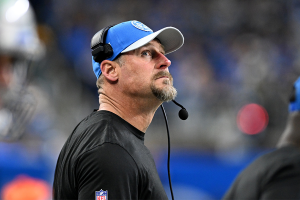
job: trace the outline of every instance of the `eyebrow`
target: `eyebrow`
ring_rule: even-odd
[[[165,55],[165,53],[164,46],[159,42],[157,43],[159,43],[162,50],[161,52],[160,50],[158,51]],[[146,47],[150,47],[151,46],[156,48],[154,45],[149,42],[150,43],[148,43],[141,47],[140,48]]]

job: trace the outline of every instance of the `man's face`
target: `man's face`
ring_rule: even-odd
[[[124,86],[124,91],[130,95],[142,97],[147,98],[151,98],[155,97],[162,101],[169,101],[175,98],[177,92],[173,85],[173,79],[170,73],[168,68],[171,64],[171,61],[167,59],[164,55],[165,53],[163,47],[160,43],[154,40],[143,46],[137,49],[124,54],[122,58],[124,62],[123,66],[120,68],[121,72],[119,80],[123,88]]]

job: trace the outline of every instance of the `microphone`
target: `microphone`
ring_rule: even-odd
[[[188,117],[188,113],[186,109],[180,104],[174,100],[172,100],[176,105],[182,108],[179,112],[178,115],[181,120],[186,120]]]
[[[166,125],[167,130],[168,142],[168,161],[167,159],[168,176],[170,189],[172,200],[174,200],[174,197],[172,187],[170,171],[170,136],[169,132],[168,123],[167,117],[164,109],[163,104],[161,104],[161,108],[163,113]],[[178,114],[180,119],[185,120],[188,118],[188,113],[186,109],[180,104],[178,103],[174,100],[172,100],[177,106],[181,107],[181,109]]]

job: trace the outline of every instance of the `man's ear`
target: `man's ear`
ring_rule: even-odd
[[[107,60],[103,60],[105,61],[102,61],[100,66],[102,74],[110,81],[114,82],[118,80],[118,70],[116,70],[117,64],[115,62]]]

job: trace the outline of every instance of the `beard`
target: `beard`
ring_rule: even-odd
[[[158,72],[160,73],[155,74],[153,78],[152,79],[151,88],[152,92],[156,98],[163,102],[168,102],[174,99],[175,99],[176,95],[177,95],[177,91],[173,86],[173,78],[169,72],[163,71]],[[167,79],[163,80],[164,87],[162,88],[160,88],[156,87],[155,82],[156,79],[162,77],[162,76],[166,76],[170,79]]]

